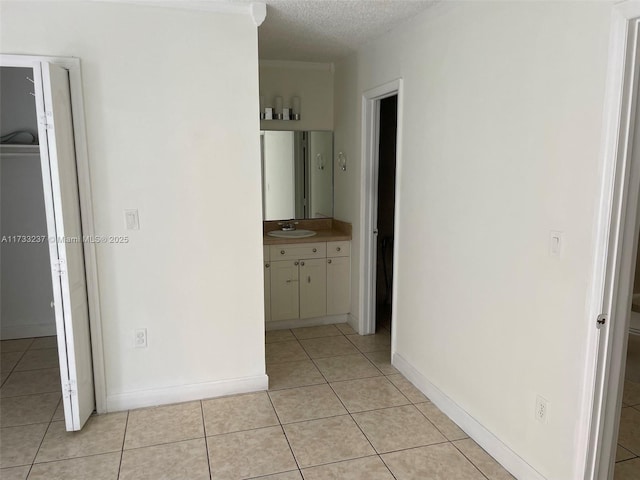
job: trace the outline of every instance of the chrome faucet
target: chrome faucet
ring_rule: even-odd
[[[293,219],[285,221],[279,222],[278,221],[278,225],[281,226],[281,230],[284,231],[292,231],[296,229],[295,224],[296,226],[299,222],[293,220],[295,219]]]

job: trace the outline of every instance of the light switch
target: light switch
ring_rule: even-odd
[[[139,218],[137,209],[125,209],[125,214],[126,226],[127,230],[139,230]]]
[[[550,240],[549,251],[551,256],[560,256],[562,251],[563,236],[562,232],[556,231],[550,231]]]

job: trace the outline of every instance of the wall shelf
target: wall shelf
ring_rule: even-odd
[[[286,122],[293,121],[299,121],[302,119],[298,118],[282,119],[275,118],[269,119],[267,119],[262,117],[262,115],[260,115],[260,120],[263,121],[282,121]]]

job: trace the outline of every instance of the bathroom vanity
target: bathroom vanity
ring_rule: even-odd
[[[306,238],[286,240],[267,235],[270,222],[265,222],[264,253],[265,314],[268,329],[288,328],[345,322],[350,309],[351,299],[351,263],[350,252],[351,242],[350,225],[329,219],[305,221],[305,227],[315,231],[317,235]]]

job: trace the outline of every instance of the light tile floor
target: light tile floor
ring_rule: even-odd
[[[614,480],[636,480],[640,478],[640,336],[634,335],[629,335],[626,372],[625,373],[626,378],[624,388],[616,460]]]
[[[268,391],[90,417],[82,432],[66,433],[60,407],[59,387],[53,380],[58,371],[52,363],[53,352],[34,352],[40,347],[55,348],[49,341],[28,341],[2,342],[3,383],[0,388],[1,414],[0,478],[7,480],[20,479],[133,479],[137,480],[156,479],[373,480],[501,480],[514,478],[451,421],[390,364],[390,334],[384,330],[375,336],[361,337],[344,325],[266,332],[267,368],[271,385]]]

